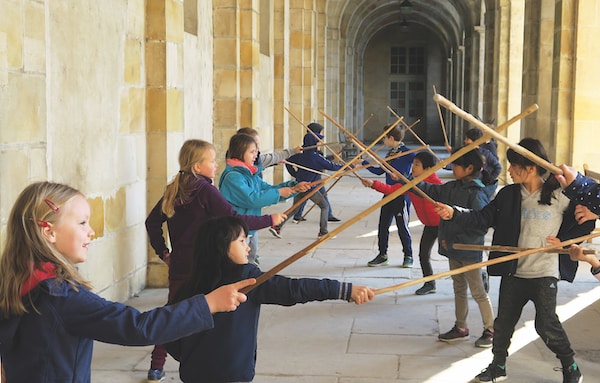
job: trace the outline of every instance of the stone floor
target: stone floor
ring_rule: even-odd
[[[339,301],[312,303],[290,307],[262,306],[255,383],[290,383],[294,382],[329,383],[447,383],[468,382],[491,361],[491,350],[473,347],[483,329],[477,306],[472,302],[469,318],[470,339],[450,345],[437,340],[438,334],[453,327],[454,313],[452,284],[450,277],[437,280],[437,293],[418,297],[413,293],[422,283],[379,295],[371,302],[359,306]],[[394,231],[390,237],[390,266],[373,268],[365,265],[377,252],[376,232],[378,215],[377,209],[316,248],[280,273],[292,277],[328,277],[379,288],[403,283],[423,277],[416,257],[413,269],[399,268],[402,262],[400,241]],[[591,276],[588,266],[581,264],[575,283],[559,283],[559,313],[568,334],[587,383],[600,382],[600,301],[600,284]],[[515,383],[546,383],[562,381],[561,372],[552,370],[561,364],[537,336],[533,327],[534,309],[528,303],[516,330],[507,365],[508,381]],[[125,347],[95,343],[92,382],[97,383],[105,382],[136,383],[145,382],[152,347]],[[309,213],[305,222],[287,224],[282,231],[283,239],[277,239],[265,230],[260,232],[260,264],[264,271],[303,249],[312,248],[318,232],[318,208]],[[357,178],[345,177],[330,192],[330,199],[336,216],[342,219],[341,223],[330,223],[329,232],[358,216],[382,197],[377,192],[364,188]],[[165,304],[166,289],[148,289],[126,302],[143,310]],[[414,254],[417,255],[422,226],[413,211],[411,222]],[[447,260],[435,251],[432,256],[434,273],[447,271]],[[167,382],[179,382],[176,363],[170,358],[167,364]],[[491,277],[490,295],[495,309],[497,305],[499,278]],[[268,212],[283,211],[290,206],[291,202],[264,209]],[[442,170],[440,176],[450,177],[452,173]],[[365,170],[360,175],[371,177]]]

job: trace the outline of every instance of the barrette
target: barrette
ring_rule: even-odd
[[[44,199],[44,201],[51,209],[54,213],[58,213],[59,211],[59,207],[49,199]]]

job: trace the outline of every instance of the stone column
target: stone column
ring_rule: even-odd
[[[177,160],[183,129],[182,54],[184,26],[183,19],[183,0],[146,1],[146,41],[145,52],[146,74],[146,119],[147,141],[147,211],[151,209],[162,195],[165,187],[172,177],[168,169],[178,169]],[[151,287],[165,287],[167,280],[167,267],[154,255],[154,251],[150,248],[149,253],[147,285]],[[170,136],[177,140],[177,145],[169,145]]]

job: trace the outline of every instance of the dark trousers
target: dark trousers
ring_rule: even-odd
[[[166,362],[167,355],[167,351],[165,345],[155,345],[152,351],[151,356],[151,369],[163,370]],[[174,299],[175,295],[187,279],[187,277],[181,278],[171,278],[170,276],[169,280],[168,297],[168,302],[170,302]]]
[[[434,243],[438,236],[438,226],[424,226],[420,242],[419,249],[419,258],[422,271],[424,276],[429,276],[433,274],[432,266],[430,260],[432,248]]]
[[[514,330],[523,308],[528,301],[532,301],[535,306],[535,329],[547,346],[561,361],[572,359],[574,352],[571,347],[569,340],[556,313],[557,282],[556,278],[546,277],[531,279],[526,279],[514,277],[502,277],[500,287],[498,315],[494,322],[493,354],[496,362],[503,365],[505,363]]]
[[[404,195],[401,195],[381,207],[378,228],[378,248],[380,254],[387,254],[389,237],[389,228],[392,222],[392,219],[395,218],[398,234],[403,247],[404,257],[412,257],[412,242],[410,232],[408,227],[409,217],[409,210],[410,206]]]

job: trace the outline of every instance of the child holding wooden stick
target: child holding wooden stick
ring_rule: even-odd
[[[486,206],[489,200],[479,176],[483,163],[483,158],[478,149],[473,149],[452,162],[452,171],[456,180],[440,185],[430,184],[423,182],[416,185],[433,199],[440,202],[459,206],[469,209],[478,210]],[[483,327],[482,336],[474,342],[477,347],[491,347],[493,335],[493,322],[494,316],[491,302],[485,289],[481,274],[482,269],[478,268],[470,271],[452,276],[455,302],[455,324],[451,330],[438,336],[439,341],[452,342],[467,339],[469,335],[467,320],[469,310],[467,289],[469,289],[473,298],[476,302],[482,317]],[[453,248],[453,243],[477,244],[482,246],[487,227],[483,228],[458,224],[450,221],[440,221],[438,235],[438,252],[448,258],[450,270],[462,267],[482,261],[482,250],[458,250]]]
[[[320,142],[324,137],[322,133],[324,127],[317,123],[312,123],[308,125],[310,131],[303,136],[303,147],[310,149],[305,149],[302,153],[296,154],[289,158],[289,163],[286,164],[286,168],[290,174],[299,182],[312,183],[321,180],[321,173],[326,170],[337,171],[345,165],[330,161],[319,152],[320,146]],[[320,208],[319,231],[316,237],[320,237],[328,233],[328,223],[332,217],[331,209],[325,188],[321,185],[317,185],[302,193],[298,194],[294,196],[293,205],[295,205],[307,194],[311,192],[315,187],[320,189],[310,197],[310,200]],[[281,238],[281,231],[285,222],[292,217],[298,218],[302,204],[292,212],[284,222],[269,229],[272,234],[277,238]]]
[[[457,224],[473,227],[485,228],[494,227],[492,244],[497,245],[538,248],[557,238],[563,241],[590,233],[594,226],[587,223],[578,226],[573,213],[576,204],[560,193],[559,185],[554,177],[544,178],[546,170],[510,148],[506,154],[510,163],[509,174],[515,183],[502,188],[488,205],[479,211],[441,205],[437,209],[443,219],[450,219]],[[535,324],[536,331],[562,363],[563,383],[578,383],[582,381],[582,375],[574,358],[574,352],[556,312],[557,283],[559,279],[573,281],[578,263],[570,260],[568,254],[537,253],[511,261],[488,266],[489,275],[501,275],[498,315],[494,322],[493,335],[493,359],[490,365],[474,378],[478,382],[494,382],[506,379],[506,362],[510,342],[523,307],[529,301],[533,301],[536,309]],[[539,140],[525,137],[518,144],[542,159],[548,161],[545,149]],[[490,260],[505,255],[500,252],[490,252]]]
[[[180,362],[179,370],[182,381],[199,383],[204,382],[251,382],[254,378],[256,358],[258,322],[261,304],[274,304],[288,306],[312,301],[335,300],[339,299],[360,304],[372,300],[375,294],[371,288],[328,279],[298,278],[290,278],[279,275],[274,275],[248,293],[246,303],[238,308],[238,315],[215,315],[214,320],[214,329],[203,336],[191,336],[167,345],[170,354]],[[175,301],[241,279],[258,277],[263,273],[257,266],[248,263],[247,257],[249,248],[246,243],[248,228],[244,222],[235,217],[223,217],[208,221],[198,230],[197,245],[195,249],[195,259],[191,277],[181,290]]]
[[[166,186],[164,194],[159,200],[149,214],[145,223],[151,246],[159,257],[169,266],[169,293],[168,300],[172,298],[177,290],[188,277],[191,268],[193,244],[197,227],[208,218],[226,215],[237,215],[239,214],[212,183],[217,171],[216,150],[212,144],[203,140],[191,139],[184,142],[179,152],[179,165],[180,169],[172,182]],[[167,353],[163,346],[157,345],[152,352],[150,369],[148,371],[148,383],[157,383],[165,377],[164,367]],[[285,214],[275,213],[271,215],[246,215],[242,216],[252,229],[261,229],[283,221]],[[165,221],[168,229],[171,250],[167,247],[166,236],[163,229]]]
[[[76,269],[78,264],[86,261],[89,247],[95,234],[90,224],[91,212],[88,201],[81,192],[67,185],[48,182],[38,182],[28,186],[19,194],[8,218],[6,242],[0,260],[0,351],[4,369],[1,376],[9,382],[43,383],[50,382],[90,382],[93,340],[114,344],[137,346],[167,342],[213,327],[212,313],[235,310],[247,297],[237,291],[256,282],[251,280],[220,288],[203,296],[197,295],[171,306],[158,308],[142,313],[136,309],[119,303],[107,301],[90,291],[91,286]]]
[[[407,192],[418,217],[424,225],[419,248],[419,259],[424,278],[433,274],[430,258],[432,248],[434,243],[438,236],[438,227],[440,223],[440,217],[435,211],[433,205],[420,196],[411,192]],[[430,153],[426,151],[421,151],[416,154],[413,161],[412,172],[412,177],[418,177],[426,169],[433,167],[436,163],[436,158]],[[403,186],[402,184],[389,185],[379,181],[364,178],[360,180],[364,186],[372,188],[386,195]],[[437,292],[435,281],[428,281],[414,293],[417,295],[423,295]],[[423,181],[432,184],[443,184],[435,172],[428,177]]]

